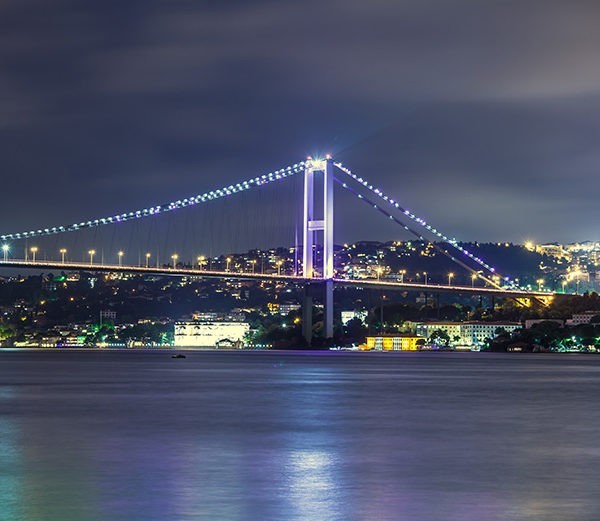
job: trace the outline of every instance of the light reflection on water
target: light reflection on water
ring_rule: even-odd
[[[600,520],[600,502],[597,498],[600,418],[596,411],[600,372],[600,357],[590,356],[452,354],[258,353],[186,352],[186,359],[172,360],[168,352],[92,351],[0,352],[0,520],[113,521],[225,519],[230,520],[504,520]]]
[[[15,399],[15,392],[12,388],[0,387],[0,505],[2,517],[8,519],[22,519],[24,503],[22,495],[23,485],[21,481],[22,473],[18,434],[13,419],[5,413],[7,403]]]

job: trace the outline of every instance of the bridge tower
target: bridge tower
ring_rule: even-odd
[[[325,291],[324,310],[324,334],[327,339],[333,336],[333,286],[334,264],[333,221],[333,173],[334,167],[332,157],[327,154],[326,159],[316,160],[311,158],[307,159],[304,177],[303,240],[303,275],[307,278],[315,278],[314,259],[314,246],[317,232],[323,232],[323,255],[321,273]],[[312,336],[312,298],[307,285],[305,292],[303,306],[303,336],[310,343]],[[317,173],[322,173],[322,188],[323,194],[321,219],[316,218],[315,205],[315,181]]]

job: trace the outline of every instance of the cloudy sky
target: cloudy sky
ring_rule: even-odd
[[[594,0],[315,0],[293,1],[105,0],[96,3],[77,0],[4,0],[0,5],[0,165],[1,187],[0,230],[5,233],[72,222],[159,203],[222,186],[299,161],[309,154],[328,152],[446,232],[462,240],[559,241],[600,240],[600,30],[600,3]],[[382,217],[374,213],[373,220],[363,219],[343,228],[341,240],[394,239],[377,224]],[[349,203],[336,209],[339,222],[353,222]]]

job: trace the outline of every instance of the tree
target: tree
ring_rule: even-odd
[[[363,341],[367,334],[367,329],[361,320],[357,318],[349,320],[345,327],[346,334],[351,340],[355,342],[359,341]]]
[[[430,342],[434,343],[434,344],[443,343],[443,346],[447,347],[450,341],[450,338],[447,332],[443,330],[439,329],[433,332],[430,336]]]
[[[14,330],[10,327],[2,324],[0,324],[0,341],[3,341],[11,337],[15,334]]]

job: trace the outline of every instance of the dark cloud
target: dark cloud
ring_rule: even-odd
[[[147,205],[206,190],[296,161],[314,151],[328,151],[458,238],[485,240],[599,240],[597,207],[600,121],[600,33],[596,28],[600,5],[594,1],[522,0],[471,1],[421,0],[408,1],[310,0],[302,2],[127,1],[80,2],[75,0],[11,0],[0,5],[0,154],[4,202],[0,211],[1,229],[6,232],[67,222]],[[342,240],[389,237],[390,229],[380,229],[377,216],[341,228]],[[348,208],[339,208],[339,218],[351,220]]]

